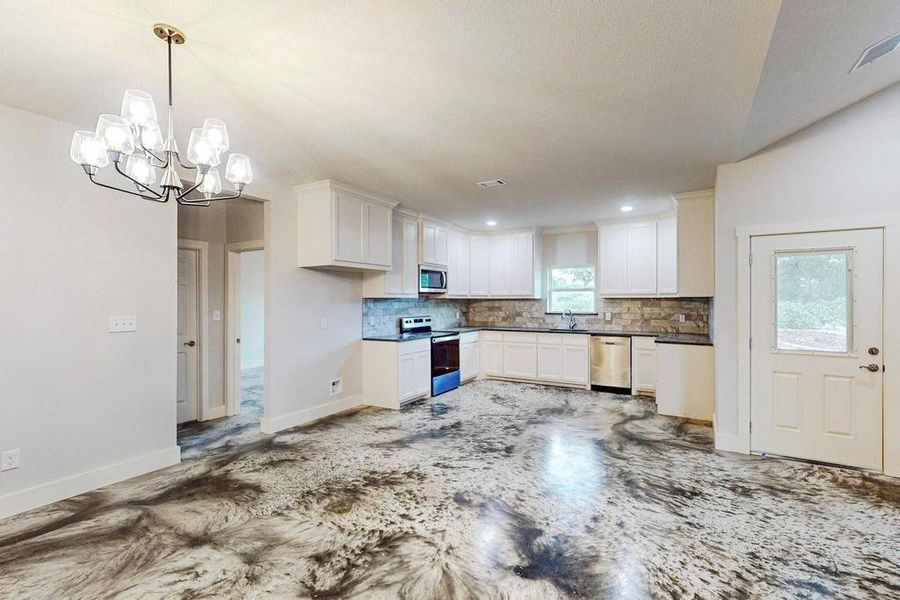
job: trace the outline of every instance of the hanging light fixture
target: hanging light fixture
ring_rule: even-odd
[[[185,35],[175,27],[159,23],[154,26],[154,34],[168,44],[168,111],[167,134],[163,137],[152,97],[143,91],[126,89],[120,115],[101,114],[95,131],[75,131],[70,152],[73,161],[81,165],[91,182],[97,185],[157,202],[167,202],[172,196],[179,204],[193,206],[208,206],[214,201],[233,199],[240,197],[246,185],[252,182],[252,171],[248,156],[232,153],[228,156],[225,168],[225,177],[233,186],[233,194],[220,196],[222,185],[219,170],[223,156],[230,146],[226,124],[219,119],[207,118],[201,127],[191,130],[186,153],[187,163],[182,160],[174,136],[172,93],[172,44],[185,44]],[[96,179],[99,170],[111,164],[119,175],[130,181],[134,189],[125,189],[101,182]],[[177,166],[196,172],[193,185],[185,189],[178,172]],[[203,198],[187,199],[196,190]],[[160,190],[153,189],[158,180]]]

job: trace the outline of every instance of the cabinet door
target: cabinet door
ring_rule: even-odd
[[[674,295],[678,293],[678,251],[677,218],[673,216],[662,219],[657,222],[657,286],[659,294]]]
[[[626,225],[601,226],[599,235],[600,257],[600,277],[599,285],[601,294],[624,294],[628,292],[627,264],[628,250],[628,229]]]
[[[422,239],[421,241],[422,247],[421,258],[420,262],[433,264],[435,262],[436,250],[436,224],[423,220],[421,230]]]
[[[402,402],[415,396],[417,383],[416,379],[415,358],[416,354],[410,354],[399,357],[398,366],[398,385],[399,401]]]
[[[460,375],[462,380],[467,380],[472,379],[478,376],[480,368],[480,355],[478,342],[465,343],[460,345],[460,361],[461,371]]]
[[[481,341],[482,365],[482,370],[485,375],[490,375],[499,376],[503,375],[503,344],[502,339],[484,339]]]
[[[335,227],[334,254],[336,260],[355,262],[363,262],[364,226],[364,205],[362,201],[355,198],[336,194],[335,203]]]
[[[447,266],[448,262],[448,229],[442,226],[435,226],[434,257],[433,262],[438,265],[443,266]]]
[[[656,222],[643,222],[628,224],[627,292],[637,294],[657,294],[656,263],[657,259],[656,236]]]
[[[634,391],[638,391],[655,392],[657,375],[657,353],[655,348],[634,346],[632,350],[632,387]]]
[[[458,265],[456,277],[457,280],[456,285],[457,295],[463,297],[468,297],[470,293],[470,275],[471,263],[470,256],[471,250],[469,236],[465,234],[459,234],[459,239],[457,249],[457,261]]]
[[[538,343],[538,350],[537,363],[538,367],[537,378],[542,380],[553,381],[561,381],[563,377],[563,346],[558,343]]]
[[[492,296],[508,296],[511,292],[511,239],[507,236],[489,237],[489,294]]]
[[[431,392],[431,356],[429,351],[417,353],[412,355],[413,359],[414,379],[415,385],[415,396],[421,396],[423,395],[428,396]]]
[[[534,269],[533,238],[531,234],[526,235],[516,235],[511,237],[511,259],[510,278],[511,294],[517,296],[534,296]]]
[[[503,346],[503,376],[508,377],[532,379],[537,379],[537,344],[533,342],[508,341],[504,339]]]
[[[391,243],[392,249],[392,268],[384,276],[384,292],[387,296],[404,294],[404,275],[406,264],[404,253],[404,239],[405,231],[402,218],[395,214],[392,218],[393,222],[392,227]]]
[[[490,291],[489,286],[489,257],[490,253],[489,244],[489,238],[483,237],[472,237],[470,241],[470,296],[488,296]]]
[[[403,250],[402,254],[403,266],[402,285],[404,294],[417,295],[419,287],[418,268],[418,225],[416,221],[408,218],[403,218]]]
[[[562,348],[562,375],[561,380],[567,383],[585,385],[590,384],[590,357],[589,352],[591,348],[587,345],[570,345],[564,344]]]
[[[388,207],[372,203],[365,203],[366,218],[364,222],[366,227],[364,236],[365,248],[364,260],[368,263],[388,266],[392,265],[392,210]]]

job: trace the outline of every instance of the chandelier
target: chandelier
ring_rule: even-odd
[[[153,28],[155,35],[167,43],[168,55],[168,106],[167,135],[163,138],[152,96],[133,88],[125,91],[120,115],[100,114],[95,131],[75,131],[70,152],[71,160],[81,165],[91,182],[102,187],[137,196],[144,199],[163,203],[174,197],[179,204],[191,206],[210,206],[212,201],[226,200],[240,197],[245,186],[253,181],[249,158],[243,154],[231,153],[226,162],[225,177],[233,186],[233,194],[221,196],[222,184],[219,169],[224,152],[229,149],[229,137],[225,123],[218,119],[207,118],[201,127],[192,129],[189,136],[185,163],[180,156],[174,135],[172,92],[172,44],[185,44],[185,35],[174,26],[158,23]],[[111,164],[117,174],[131,183],[122,184],[133,189],[126,189],[98,181],[97,172]],[[177,166],[196,172],[193,185],[186,188],[179,175]],[[195,191],[201,195],[188,200],[188,195]],[[159,169],[159,192],[153,187],[157,182]]]

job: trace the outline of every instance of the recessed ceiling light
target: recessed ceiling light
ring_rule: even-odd
[[[497,225],[497,221],[492,220],[488,220],[487,222],[486,220],[486,225],[490,227],[493,227]]]
[[[620,210],[623,212],[631,212],[633,209],[633,207],[628,205],[624,205],[626,206],[622,206]]]

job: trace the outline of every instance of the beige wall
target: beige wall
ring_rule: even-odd
[[[4,341],[0,356],[0,449],[21,449],[21,468],[0,473],[0,517],[178,462],[179,452],[175,442],[176,206],[155,203],[93,186],[67,155],[75,126],[0,105],[0,178],[2,182],[0,233],[4,250],[0,268],[0,336]],[[136,315],[137,332],[108,334],[109,316]]]
[[[224,367],[225,345],[225,244],[231,242],[258,240],[263,239],[264,233],[263,228],[264,214],[263,203],[252,200],[241,199],[215,203],[208,207],[178,206],[178,238],[209,242],[208,271],[208,301],[209,315],[208,344],[209,404],[205,409],[204,414],[224,414],[225,396],[225,371]],[[220,321],[213,320],[213,314],[217,310],[221,316]]]

